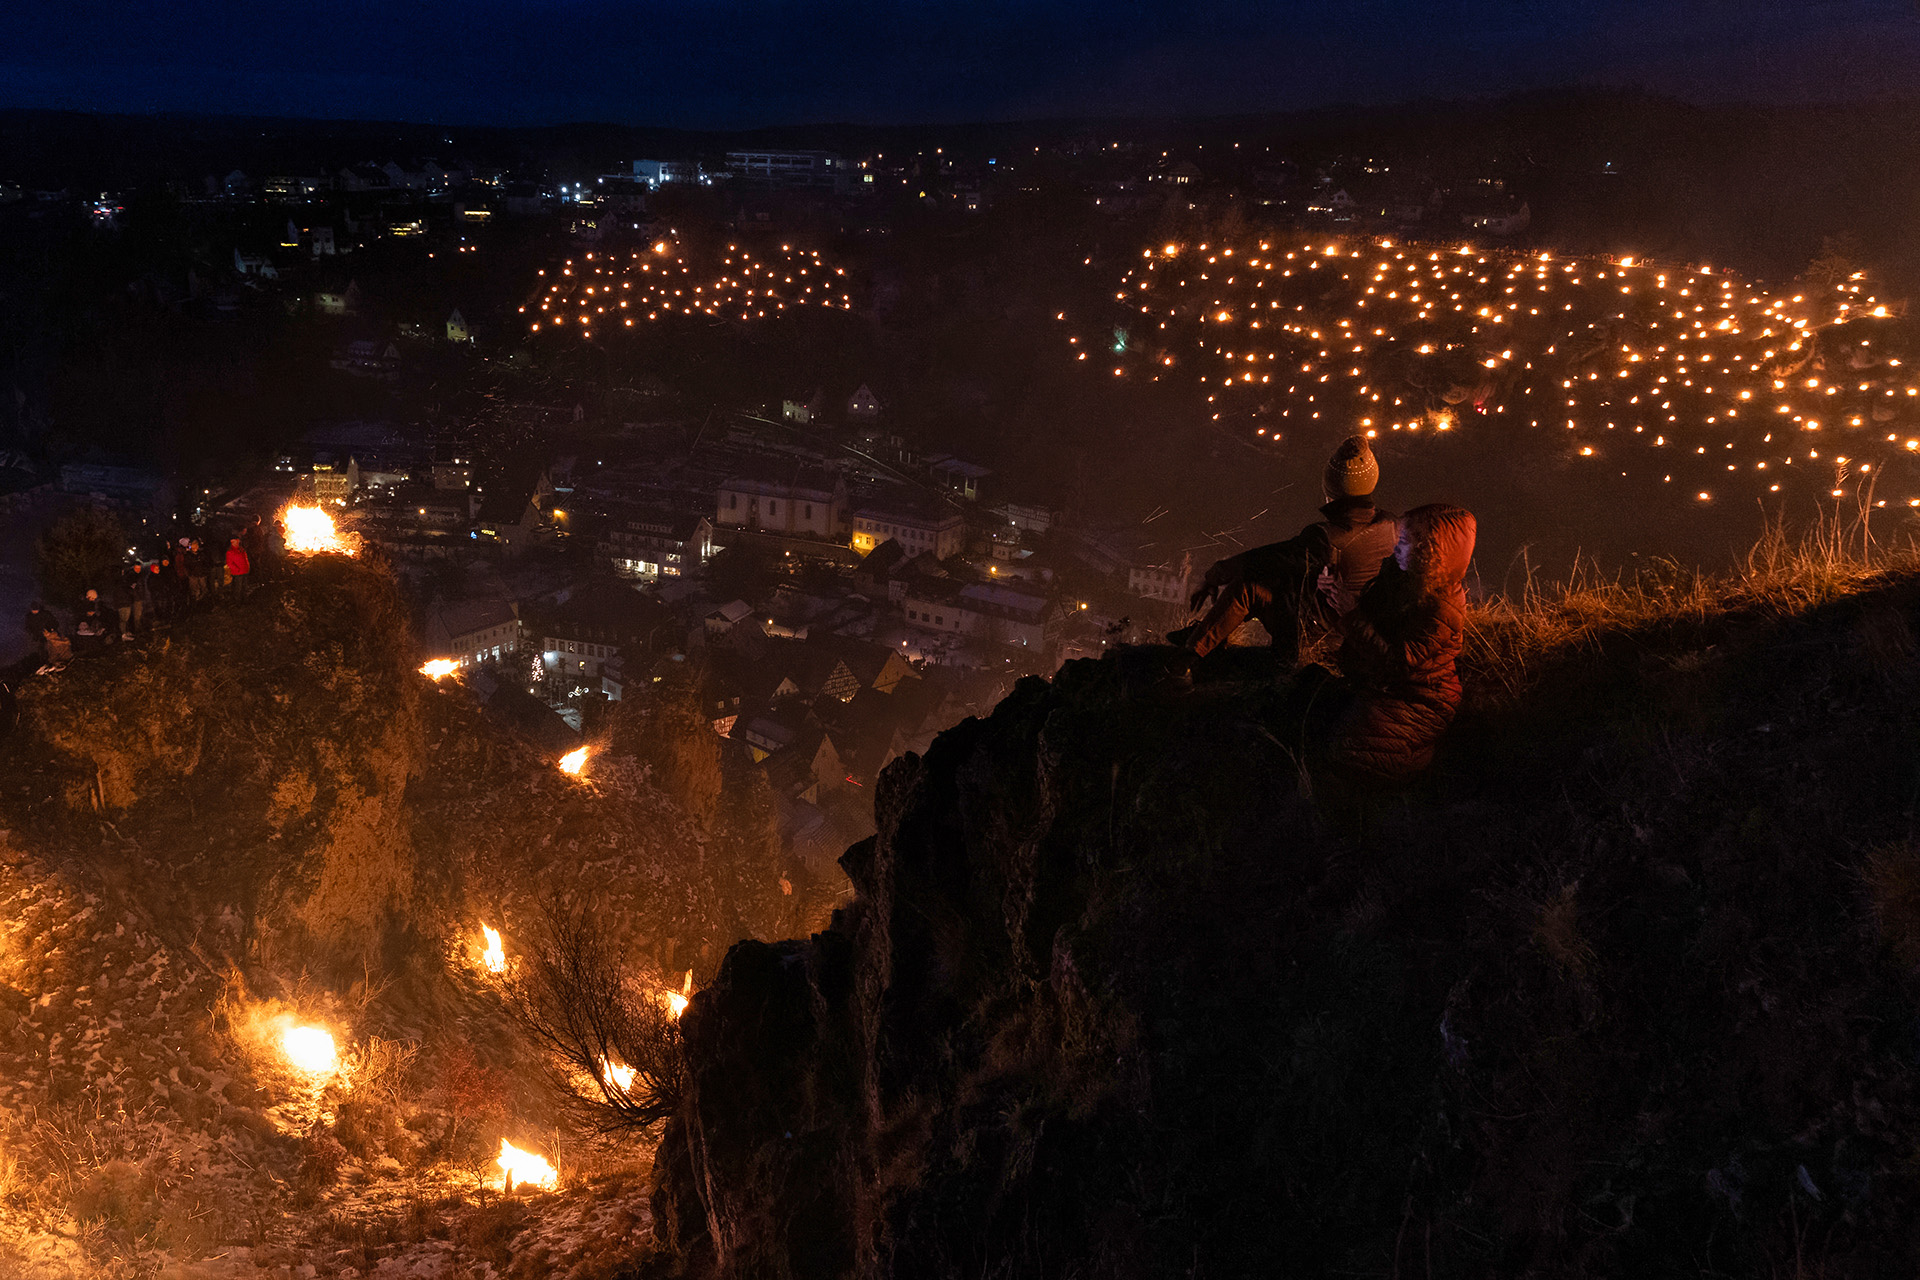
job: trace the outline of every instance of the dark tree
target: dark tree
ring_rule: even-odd
[[[126,534],[118,521],[110,514],[90,508],[77,509],[56,522],[36,541],[36,570],[46,599],[70,602],[80,597],[88,588],[102,586],[121,566],[127,549]]]
[[[586,912],[567,910],[550,901],[545,908],[545,938],[542,947],[528,959],[512,991],[512,1008],[522,1029],[545,1054],[548,1079],[563,1104],[585,1127],[608,1137],[645,1132],[677,1110],[685,1081],[684,1056],[675,1014],[624,965],[597,922]]]

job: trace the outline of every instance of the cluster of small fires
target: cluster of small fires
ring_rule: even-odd
[[[322,1026],[287,1019],[278,1034],[278,1049],[288,1065],[316,1088],[334,1083],[347,1088],[349,1075],[332,1033]],[[280,511],[288,552],[305,555],[357,553],[351,538],[340,533],[331,514],[321,507],[292,504]],[[501,1171],[501,1189],[510,1192],[518,1186],[552,1190],[558,1185],[559,1171],[546,1157],[516,1145],[503,1135],[496,1163]],[[510,967],[500,930],[482,923],[478,963],[488,974],[504,976]],[[608,1058],[601,1063],[606,1084],[623,1091],[631,1086],[636,1074],[633,1068]],[[583,745],[559,757],[557,767],[569,776],[582,777],[594,748]],[[681,991],[663,991],[658,998],[676,1021],[686,1007],[691,993],[691,970]],[[419,671],[436,682],[459,673],[459,664],[445,658],[425,663]]]
[[[286,1064],[316,1092],[329,1086],[351,1088],[351,1069],[340,1051],[333,1032],[323,1025],[283,1016],[276,1023],[275,1045]],[[500,1189],[509,1192],[521,1186],[553,1191],[559,1183],[558,1168],[545,1156],[522,1147],[502,1135],[496,1164],[501,1171]],[[500,929],[482,923],[477,965],[489,975],[504,977],[511,968]],[[602,1076],[609,1087],[623,1092],[632,1086],[637,1073],[629,1066],[608,1057],[602,1060]],[[686,1009],[692,991],[692,974],[689,970],[681,991],[661,990],[656,997],[676,1021]]]

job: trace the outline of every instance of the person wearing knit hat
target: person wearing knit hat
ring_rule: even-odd
[[[1324,476],[1324,491],[1329,503],[1344,498],[1370,498],[1379,481],[1379,467],[1366,437],[1355,435],[1344,440],[1328,461]]]
[[[1189,602],[1192,610],[1208,609],[1201,621],[1168,634],[1167,640],[1200,658],[1227,643],[1249,618],[1259,620],[1271,636],[1275,656],[1290,669],[1298,660],[1303,641],[1327,633],[1349,612],[1393,550],[1398,537],[1397,518],[1376,508],[1372,496],[1379,479],[1379,465],[1365,436],[1354,435],[1340,443],[1322,473],[1326,502],[1320,509],[1322,518],[1291,539],[1259,547],[1214,563]]]

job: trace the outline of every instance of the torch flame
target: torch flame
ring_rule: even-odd
[[[339,534],[332,516],[319,506],[288,505],[280,514],[285,530],[285,544],[288,551],[306,554],[331,553],[355,555],[355,548]]]
[[[419,669],[422,674],[437,681],[446,676],[454,674],[457,669],[457,664],[451,659],[436,659],[427,662]]]
[[[560,769],[567,774],[577,776],[582,773],[590,754],[590,747],[582,746],[571,751],[562,756],[558,763]]]
[[[483,924],[481,927],[486,940],[486,944],[482,958],[487,969],[495,974],[505,971],[506,961],[499,931]]]
[[[686,972],[682,990],[678,992],[665,992],[662,998],[672,1019],[678,1020],[688,1006],[692,989],[692,969]]]
[[[324,1075],[332,1073],[339,1063],[333,1037],[323,1028],[311,1026],[290,1026],[283,1033],[280,1041],[283,1052],[294,1068],[311,1075]]]
[[[532,1185],[544,1190],[553,1190],[557,1186],[558,1172],[551,1163],[540,1155],[518,1148],[503,1137],[501,1141],[501,1150],[496,1162],[503,1171],[503,1190],[511,1190],[514,1185]]]

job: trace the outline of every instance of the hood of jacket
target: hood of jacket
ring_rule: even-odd
[[[1442,503],[1415,508],[1403,517],[1403,527],[1412,538],[1409,572],[1426,592],[1440,592],[1461,585],[1470,563],[1476,540],[1477,524],[1474,516],[1464,508]]]

